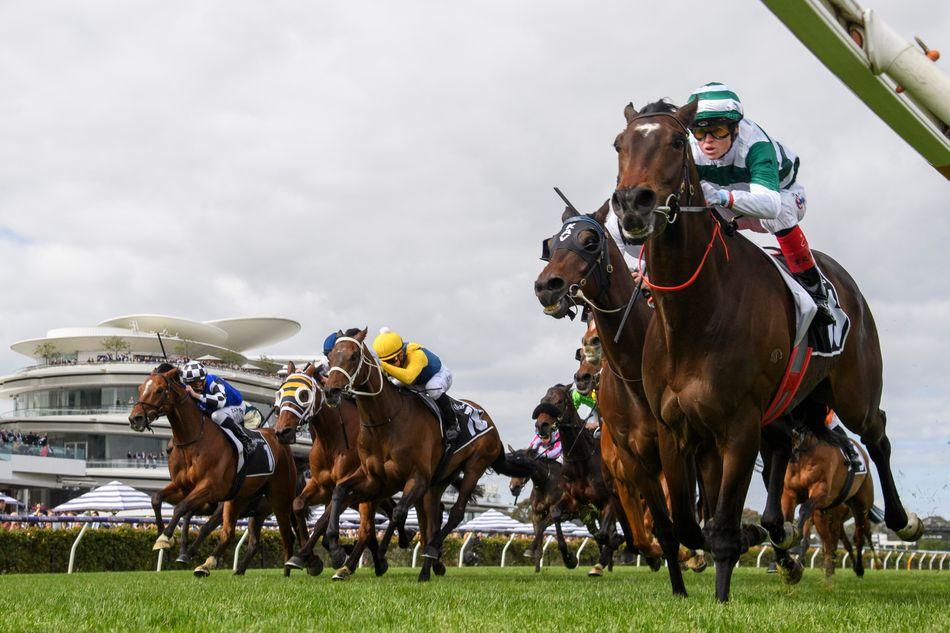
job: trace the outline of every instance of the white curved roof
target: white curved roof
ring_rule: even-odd
[[[178,317],[154,314],[139,314],[116,317],[102,321],[97,327],[56,328],[48,331],[46,337],[20,341],[13,344],[10,349],[34,358],[36,347],[41,343],[51,343],[59,353],[90,352],[103,351],[102,340],[107,337],[121,337],[128,343],[132,352],[144,354],[162,354],[156,332],[161,334],[168,354],[184,355],[177,349],[183,346],[187,347],[187,355],[193,357],[208,355],[220,357],[223,353],[234,352],[242,356],[242,361],[247,362],[242,352],[287,339],[301,330],[300,323],[290,319],[274,317],[243,317],[204,322]]]

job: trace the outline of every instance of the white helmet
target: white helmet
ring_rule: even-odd
[[[181,369],[181,378],[184,383],[191,383],[199,380],[203,380],[207,375],[207,371],[201,363],[197,361],[188,361]]]

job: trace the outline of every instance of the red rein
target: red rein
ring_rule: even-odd
[[[727,244],[721,234],[721,226],[717,220],[713,217],[714,225],[712,236],[707,246],[704,254],[697,268],[691,277],[685,282],[681,284],[673,286],[663,286],[651,283],[644,275],[643,282],[650,290],[668,292],[675,292],[680,291],[689,287],[696,281],[704,266],[708,258],[710,252],[718,237],[723,246],[725,252],[727,263],[730,258]],[[639,263],[641,271],[644,258],[647,246],[645,244],[641,251]]]

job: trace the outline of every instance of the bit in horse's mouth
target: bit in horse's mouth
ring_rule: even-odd
[[[631,231],[624,228],[621,231],[624,238],[628,240],[635,241],[643,240],[652,233],[652,227],[643,227],[635,231]]]
[[[560,310],[561,306],[561,302],[559,300],[558,302],[544,307],[543,310],[545,314],[551,315],[556,313]]]

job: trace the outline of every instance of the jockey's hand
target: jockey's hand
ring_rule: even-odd
[[[195,399],[199,399],[201,397],[191,386],[186,384],[185,387],[186,391],[191,397]]]
[[[645,275],[638,269],[631,271],[631,275],[635,283],[640,284]]]
[[[721,189],[711,192],[706,192],[705,196],[707,205],[712,206],[717,206],[731,208],[732,200],[731,193],[726,190]]]

